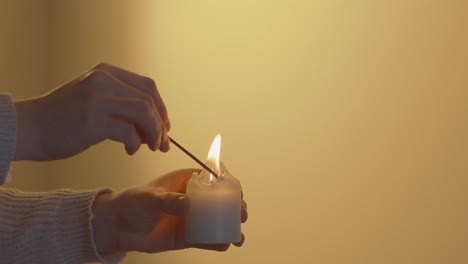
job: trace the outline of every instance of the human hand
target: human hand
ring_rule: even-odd
[[[62,159],[73,156],[98,143],[107,139],[122,142],[128,154],[134,154],[142,143],[146,143],[154,151],[158,149],[164,152],[168,151],[170,147],[167,133],[170,128],[170,123],[165,105],[152,79],[132,73],[109,64],[99,64],[92,69],[66,84],[41,97],[14,103],[17,114],[17,142],[14,160],[51,160]]]
[[[98,252],[102,254],[117,252],[139,251],[151,253],[188,248],[192,247],[210,250],[223,251],[229,249],[229,244],[206,245],[202,244],[192,244],[185,241],[185,215],[189,205],[185,193],[185,188],[193,173],[200,171],[195,169],[185,169],[172,172],[154,180],[145,185],[130,188],[114,194],[102,194],[97,197],[93,206],[93,235]],[[243,224],[247,219],[247,204],[242,200],[241,219]],[[234,245],[241,247],[246,237],[242,233],[242,240]]]

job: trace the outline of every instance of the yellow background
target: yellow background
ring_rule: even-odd
[[[0,28],[8,32],[1,44],[10,47],[1,49],[1,88],[18,98],[42,93],[67,81],[100,61],[110,62],[155,79],[168,108],[173,127],[170,135],[200,157],[205,158],[213,137],[220,132],[223,136],[221,158],[232,173],[241,180],[251,219],[242,227],[247,239],[244,247],[220,253],[191,250],[151,255],[131,253],[124,263],[360,263],[468,263],[468,4],[464,1],[340,1],[336,0],[268,1],[188,1],[91,1],[4,1]],[[38,165],[26,162],[16,164],[15,185],[26,189],[85,188],[108,186],[118,189],[145,182],[168,171],[197,165],[174,147],[168,154],[153,153],[144,148],[129,158],[118,143],[107,142],[71,159]]]

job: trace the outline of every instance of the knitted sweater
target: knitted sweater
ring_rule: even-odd
[[[94,262],[119,263],[125,255],[121,253],[105,256],[100,256],[97,252],[93,239],[92,224],[93,215],[91,209],[95,197],[102,192],[108,192],[112,190],[105,188],[96,190],[80,191],[65,189],[49,192],[28,192],[0,187],[0,263],[79,263]],[[0,184],[3,184],[7,175],[13,158],[16,145],[16,113],[9,95],[0,94]]]

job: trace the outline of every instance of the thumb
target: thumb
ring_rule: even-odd
[[[185,214],[189,206],[189,202],[188,199],[185,194],[172,192],[168,192],[160,196],[161,199],[160,208],[165,213],[177,216],[180,216]]]

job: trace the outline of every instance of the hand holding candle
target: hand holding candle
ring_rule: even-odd
[[[121,252],[134,251],[139,251],[151,253],[190,248],[198,248],[219,251],[226,251],[231,243],[208,244],[204,243],[191,243],[186,241],[186,223],[188,212],[189,202],[185,194],[187,182],[191,179],[194,173],[200,173],[199,169],[184,169],[171,172],[155,179],[147,184],[126,189],[116,193],[105,193],[98,196],[93,206],[93,235],[98,251],[102,254],[117,251]],[[247,218],[247,204],[243,201],[240,210],[241,222],[245,222]],[[240,246],[244,243],[244,237],[241,233],[241,240],[233,245]]]

